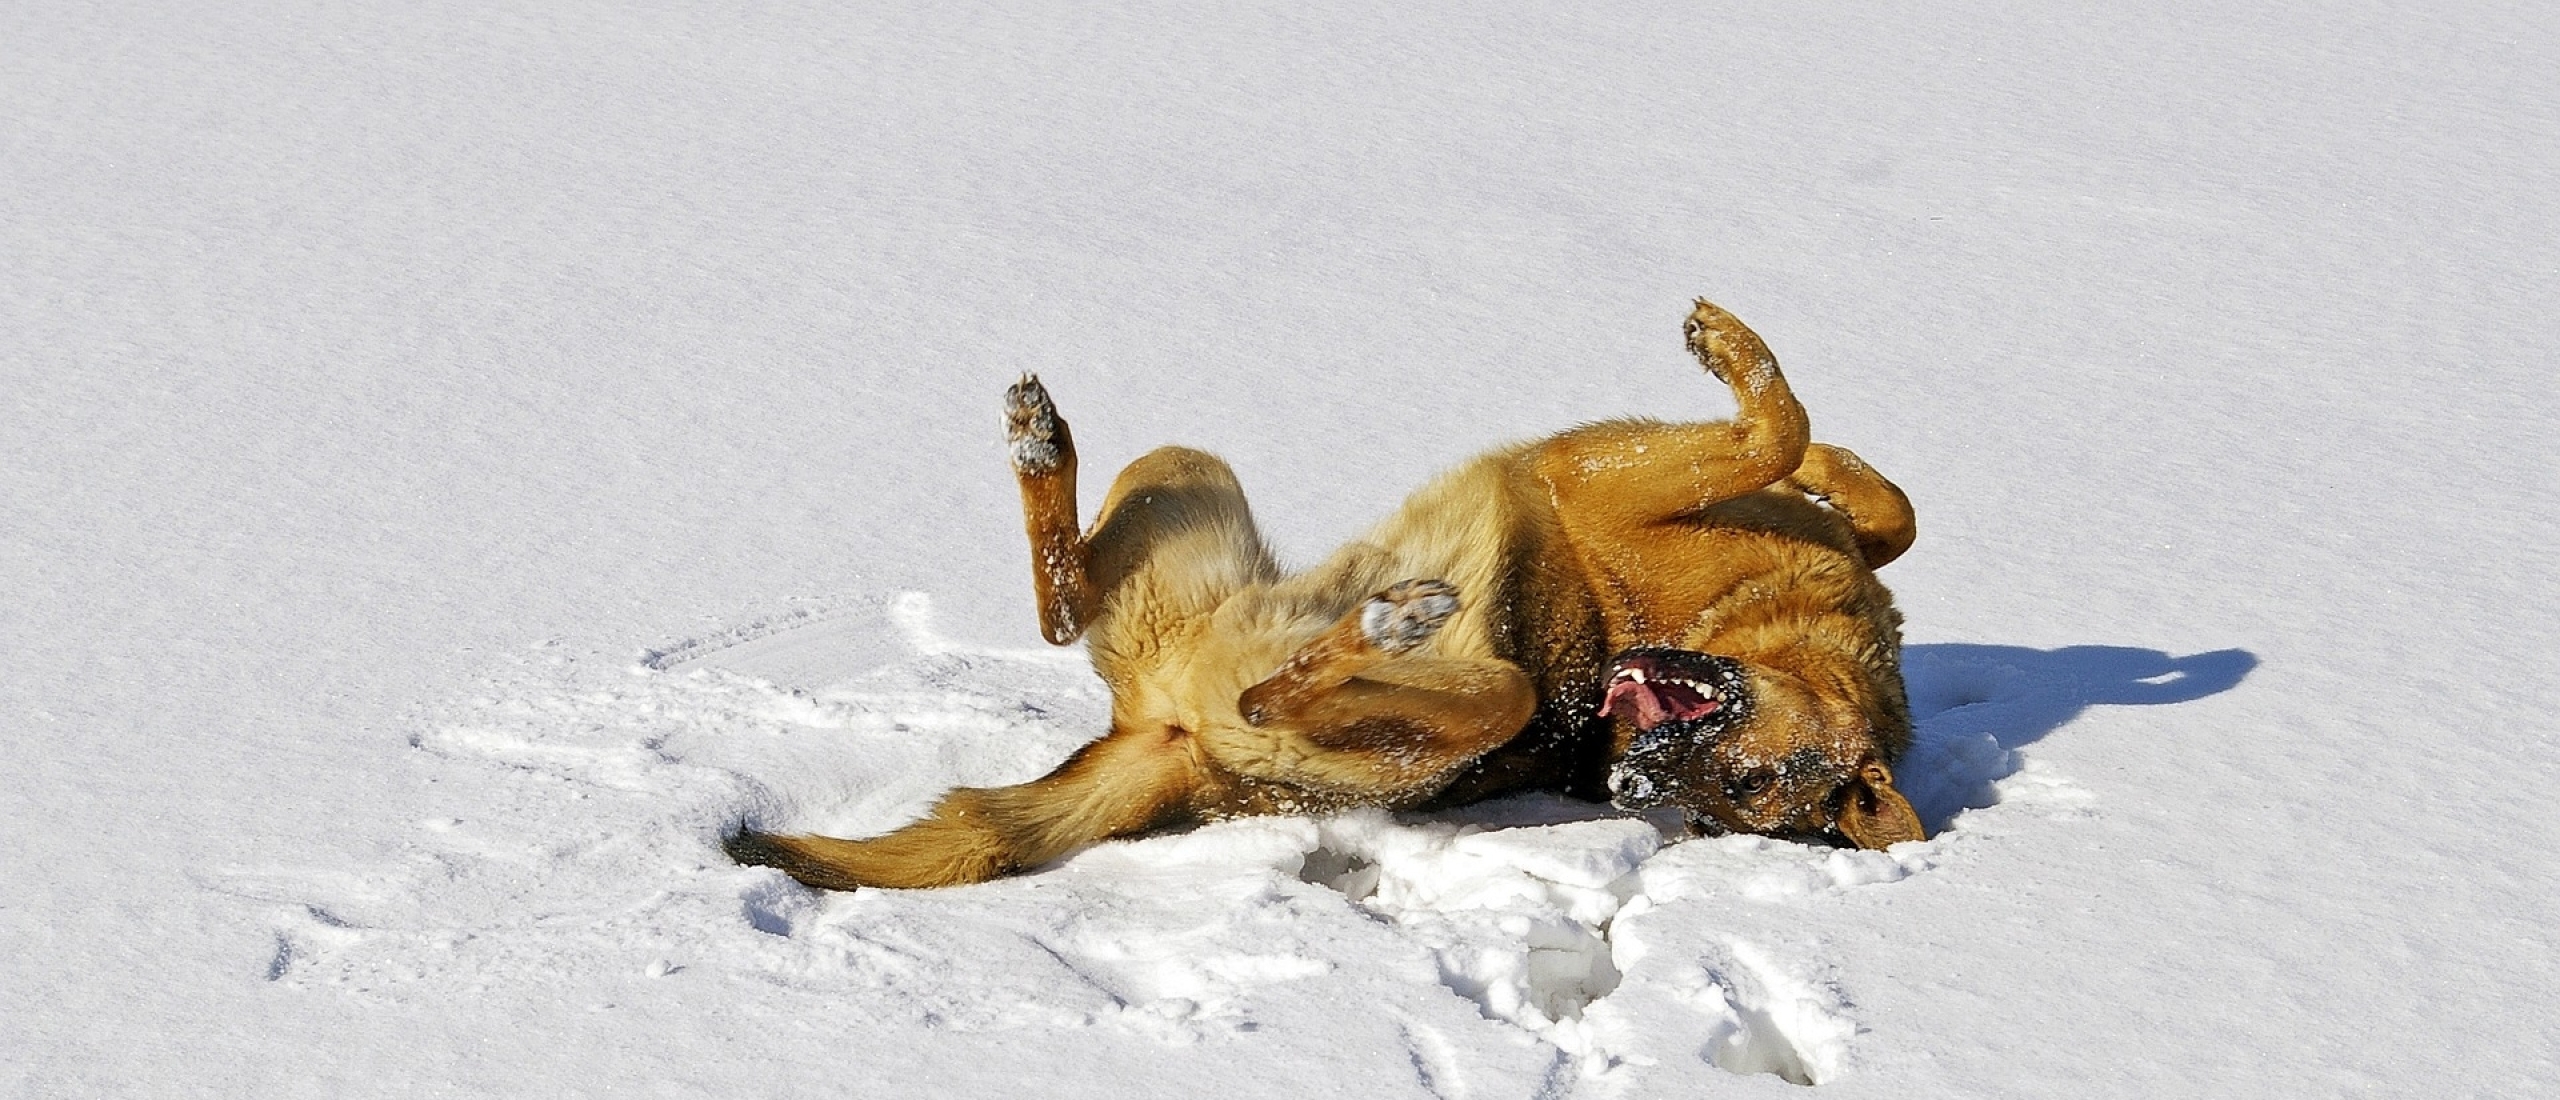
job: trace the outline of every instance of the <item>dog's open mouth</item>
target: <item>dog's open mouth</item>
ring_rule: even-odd
[[[1659,658],[1645,653],[1626,654],[1613,668],[1599,714],[1603,715],[1628,714],[1640,732],[1668,722],[1692,720],[1713,714],[1725,706],[1725,699],[1715,686],[1693,678]]]

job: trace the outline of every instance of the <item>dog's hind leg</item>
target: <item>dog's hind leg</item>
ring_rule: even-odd
[[[1240,485],[1225,462],[1204,452],[1181,447],[1162,447],[1134,461],[1116,478],[1091,531],[1078,529],[1076,454],[1068,426],[1037,379],[1028,375],[1007,390],[1005,408],[1011,459],[1021,493],[1032,558],[1034,589],[1045,639],[1064,646],[1087,634],[1103,617],[1130,610],[1158,621],[1205,613],[1238,585],[1276,578],[1278,570],[1254,526]]]
[[[1739,408],[1731,421],[1672,423],[1644,420],[1602,422],[1563,433],[1541,446],[1534,457],[1536,471],[1550,489],[1567,524],[1596,523],[1623,531],[1652,524],[1769,486],[1797,471],[1810,440],[1807,417],[1761,338],[1727,312],[1701,299],[1685,325],[1688,348],[1712,374],[1730,386]]]
[[[1852,452],[1834,445],[1815,443],[1807,448],[1803,463],[1788,480],[1791,486],[1824,502],[1848,520],[1865,564],[1871,569],[1880,568],[1899,557],[1912,545],[1916,535],[1916,518],[1906,494]]]
[[[1021,495],[1032,560],[1034,591],[1044,637],[1055,645],[1067,645],[1082,635],[1097,607],[1100,595],[1089,578],[1086,548],[1077,516],[1077,458],[1069,427],[1036,377],[1027,373],[1005,393],[1004,404],[1009,455]]]
[[[1402,582],[1375,596],[1299,648],[1269,677],[1242,692],[1238,706],[1250,726],[1289,733],[1280,739],[1238,739],[1241,746],[1287,745],[1285,755],[1212,745],[1218,763],[1247,777],[1367,796],[1362,800],[1388,803],[1426,796],[1459,769],[1518,734],[1538,705],[1534,686],[1519,666],[1491,657],[1469,658],[1417,652],[1457,608],[1457,592],[1445,583],[1424,580]]]
[[[723,847],[739,863],[777,867],[808,886],[840,891],[864,887],[924,888],[980,882],[1049,862],[1089,843],[1185,820],[1202,771],[1198,750],[1184,730],[1167,729],[1119,729],[1079,750],[1046,777],[1006,788],[960,788],[947,793],[926,817],[883,836],[859,840],[742,831],[726,839]]]
[[[1067,425],[1036,378],[1027,375],[1006,392],[1005,407],[1011,461],[1020,484],[1043,634],[1057,645],[1088,637],[1096,669],[1115,691],[1162,657],[1177,636],[1196,629],[1238,587],[1277,578],[1277,567],[1252,524],[1240,485],[1222,460],[1192,449],[1163,447],[1131,463],[1115,481],[1091,532],[1077,530],[1076,456]],[[1174,823],[1190,815],[1209,774],[1202,747],[1190,732],[1170,725],[1124,720],[1043,778],[1005,788],[961,788],[946,795],[925,818],[881,837],[860,840],[741,831],[725,840],[726,851],[739,862],[778,867],[808,885],[831,889],[938,886],[981,881],[1052,860],[1084,844]]]

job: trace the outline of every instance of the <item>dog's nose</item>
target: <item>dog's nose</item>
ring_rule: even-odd
[[[1638,772],[1621,768],[1612,770],[1606,782],[1612,796],[1612,804],[1622,810],[1641,810],[1656,804],[1656,786],[1650,777]]]

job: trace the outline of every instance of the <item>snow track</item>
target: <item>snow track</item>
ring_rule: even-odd
[[[1811,1085],[1848,1073],[1859,1024],[1823,940],[1790,932],[1796,914],[1844,892],[1884,888],[1963,857],[1973,812],[2048,819],[2093,813],[2087,793],[2015,749],[2089,702],[2146,700],[2054,673],[2053,658],[1992,647],[1914,647],[1914,674],[1925,717],[1906,783],[1944,835],[1888,853],[1828,850],[1741,836],[1669,843],[1662,822],[1550,797],[1518,797],[1433,817],[1264,818],[1094,848],[1032,875],[951,891],[822,893],[721,858],[715,841],[736,822],[867,836],[911,819],[947,786],[1013,783],[1042,773],[1106,723],[1108,698],[1073,651],[969,649],[936,635],[925,596],[819,604],[646,653],[636,665],[603,669],[539,648],[485,696],[425,724],[411,739],[430,781],[469,789],[474,815],[418,821],[403,864],[374,873],[231,868],[213,885],[272,905],[273,951],[250,964],[271,982],[317,995],[394,1002],[450,996],[529,974],[619,972],[635,982],[741,983],[823,1015],[948,1030],[1097,1029],[1178,1046],[1234,1038],[1306,1003],[1383,987],[1423,1092],[1458,1097],[1493,1028],[1552,1061],[1546,1093],[1615,1095],[1639,1088],[1649,1067],[1680,1059]],[[2246,666],[2108,651],[2073,667],[2114,670],[2162,698],[2224,686]]]

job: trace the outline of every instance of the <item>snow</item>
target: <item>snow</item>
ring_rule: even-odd
[[[0,19],[0,592],[0,731],[0,1095],[883,1095],[1559,1097],[1820,1092],[1853,1096],[2528,1095],[2560,1089],[2552,932],[2555,491],[2552,300],[2560,296],[2560,17],[2536,5],[2052,8],[1991,2],[1897,8],[1317,4],[984,9],[949,5],[324,5],[14,4]],[[1603,416],[1720,416],[1731,406],[1677,343],[1680,319],[1703,294],[1765,336],[1823,439],[1852,447],[1913,495],[1921,540],[1883,574],[1904,607],[1919,744],[1896,776],[1938,836],[1880,854],[1664,835],[1661,822],[1533,798],[1435,816],[1256,819],[1091,849],[1031,875],[959,890],[819,895],[717,852],[734,821],[855,833],[893,828],[946,788],[1036,776],[1098,730],[1105,700],[1075,651],[1040,646],[1000,413],[1006,384],[1037,371],[1074,427],[1091,507],[1108,472],[1159,443],[1203,445],[1233,461],[1281,555],[1308,562],[1479,449]]]

